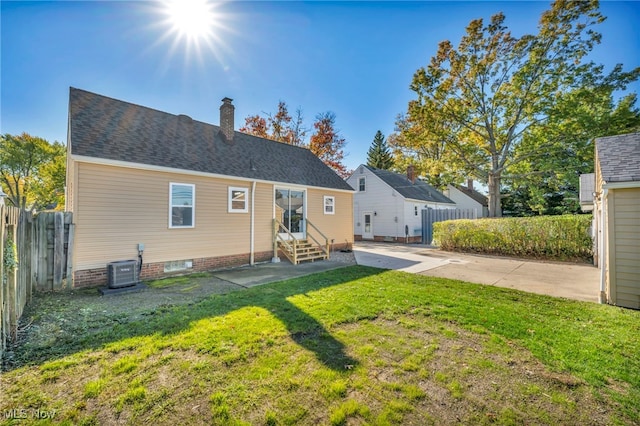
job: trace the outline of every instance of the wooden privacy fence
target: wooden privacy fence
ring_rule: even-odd
[[[433,223],[449,220],[462,219],[477,219],[477,209],[436,209],[428,208],[422,210],[422,244],[431,244],[433,239]]]
[[[20,210],[16,208],[0,205],[0,358],[4,352],[8,338],[12,336],[17,327],[17,321],[22,313],[25,304],[20,301],[22,291],[17,286],[15,267],[11,269],[8,260],[15,247]]]
[[[72,268],[71,255],[73,244],[74,226],[72,222],[72,213],[56,212],[47,212],[35,213],[18,209],[14,207],[0,206],[0,274],[3,278],[0,288],[0,357],[8,340],[16,336],[18,322],[26,305],[31,299],[35,291],[45,291],[60,290],[71,287]],[[5,270],[5,249],[7,247],[14,247],[17,255],[17,267],[12,270]]]

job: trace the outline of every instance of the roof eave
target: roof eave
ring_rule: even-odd
[[[614,181],[612,182],[607,182],[603,183],[602,188],[605,189],[619,189],[636,188],[640,188],[640,181]]]

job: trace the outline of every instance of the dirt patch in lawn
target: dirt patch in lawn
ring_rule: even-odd
[[[443,325],[426,322],[418,316],[402,315],[391,320],[376,319],[342,327],[345,340],[357,339],[368,354],[362,365],[368,372],[369,385],[364,389],[351,392],[350,397],[372,411],[389,415],[386,419],[405,424],[564,424],[597,425],[610,424],[613,404],[606,396],[595,394],[592,387],[582,380],[564,372],[551,371],[524,349],[497,336],[471,332],[452,323]],[[369,342],[361,342],[361,335],[369,336]]]

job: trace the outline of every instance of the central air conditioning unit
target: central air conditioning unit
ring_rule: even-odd
[[[138,275],[137,260],[124,260],[109,263],[107,266],[108,270],[108,288],[112,289],[126,287],[135,286],[138,282]]]

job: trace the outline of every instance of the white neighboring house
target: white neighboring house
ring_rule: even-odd
[[[360,164],[347,180],[348,184],[357,191],[353,196],[354,204],[354,240],[394,241],[405,242],[420,242],[422,237],[421,210],[425,208],[442,209],[456,209],[456,204],[432,186],[416,178],[413,167],[409,167],[405,175]]]
[[[473,179],[468,179],[466,187],[462,186],[449,184],[444,192],[447,197],[454,201],[459,209],[464,209],[475,210],[478,218],[484,217],[488,217],[488,198],[484,195],[473,188]]]

